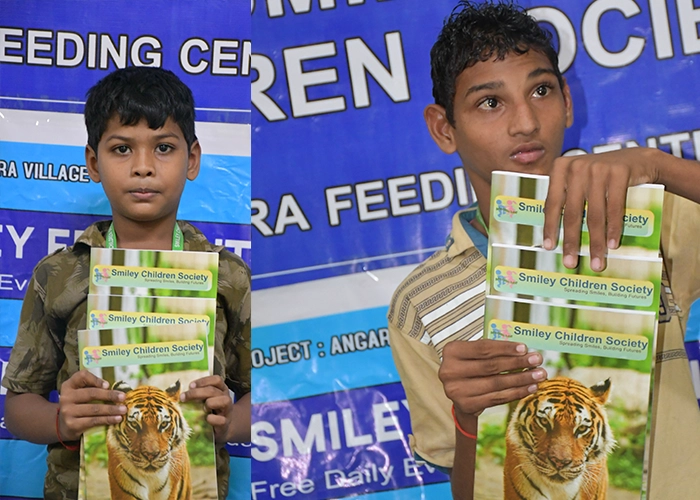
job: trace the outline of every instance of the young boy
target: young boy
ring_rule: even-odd
[[[693,164],[656,150],[636,148],[603,155],[560,158],[565,130],[574,121],[570,91],[561,73],[549,35],[521,9],[510,4],[473,4],[463,1],[446,22],[431,53],[434,103],[426,107],[424,115],[431,136],[444,153],[458,153],[477,195],[478,205],[456,214],[446,245],[413,271],[396,290],[390,304],[388,316],[392,353],[408,399],[413,433],[409,440],[416,457],[450,473],[454,498],[472,498],[478,416],[485,408],[517,400],[537,390],[537,384],[548,377],[541,365],[542,356],[517,343],[478,340],[482,338],[491,172],[497,170],[550,175],[550,188],[546,208],[545,247],[551,250],[556,245],[561,211],[565,204],[565,265],[575,267],[584,201],[589,201],[588,219],[591,232],[592,267],[599,271],[605,267],[605,250],[619,245],[627,186],[647,182],[661,182],[672,192],[698,200],[700,188],[687,186],[688,176],[696,178],[700,170]],[[698,479],[691,478],[693,466],[674,469],[666,457],[685,446],[681,456],[698,456],[689,444],[700,440],[700,418],[693,395],[686,359],[676,356],[662,363],[664,352],[683,350],[679,318],[669,312],[660,328],[655,387],[655,428],[650,498],[691,498],[698,489]],[[670,411],[656,412],[667,404],[663,397],[676,391],[685,396],[674,400],[686,434],[672,434],[680,428]],[[678,494],[664,495],[665,486],[675,484]]]
[[[90,89],[84,112],[87,131],[86,164],[93,181],[101,183],[112,209],[112,220],[90,225],[76,243],[45,258],[36,267],[23,304],[18,334],[2,384],[8,389],[5,406],[7,429],[18,437],[35,443],[48,444],[48,469],[44,490],[45,498],[77,498],[79,454],[75,449],[82,433],[91,427],[119,423],[125,414],[124,394],[110,389],[108,383],[79,368],[76,330],[85,328],[90,248],[110,246],[121,248],[171,250],[180,231],[184,244],[182,250],[219,252],[219,270],[214,375],[194,381],[181,399],[202,401],[210,412],[206,419],[213,427],[218,448],[217,467],[219,498],[225,498],[228,487],[229,459],[224,443],[250,440],[250,271],[239,258],[222,247],[211,245],[193,225],[175,219],[186,180],[194,180],[199,172],[201,149],[194,131],[194,103],[191,91],[171,72],[155,68],[133,67],[113,72]],[[47,395],[58,388],[60,403],[48,402]],[[237,400],[234,405],[228,389],[234,392]],[[116,404],[94,404],[97,400]]]

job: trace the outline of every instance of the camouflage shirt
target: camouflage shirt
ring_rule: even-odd
[[[55,390],[79,369],[77,330],[86,329],[86,308],[89,280],[90,247],[104,247],[109,221],[102,221],[89,226],[72,247],[62,249],[40,261],[35,269],[24,299],[18,333],[1,385],[16,393],[31,393],[46,395]],[[178,221],[184,236],[184,250],[219,252],[219,274],[217,299],[216,342],[214,358],[214,373],[222,376],[228,386],[239,397],[250,392],[251,359],[250,354],[250,271],[242,260],[223,247],[210,244],[202,233],[189,223]],[[45,498],[54,499],[77,498],[79,465],[79,453],[70,451],[56,443],[48,446],[48,468],[44,489]],[[217,455],[217,469],[219,497],[225,499],[228,488],[229,458],[226,449],[222,448]]]

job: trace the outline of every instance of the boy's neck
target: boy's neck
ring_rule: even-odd
[[[483,218],[485,226],[475,219],[471,223],[473,227],[486,236],[488,236],[488,226],[490,223],[490,184],[484,182],[474,176],[475,180],[471,182],[477,197],[477,210],[479,210]]]
[[[483,212],[480,206],[477,206],[477,210],[482,214],[482,218],[475,218],[470,221],[471,226],[475,228],[480,233],[487,237],[489,236],[488,229],[488,221],[486,218],[489,214],[488,206]]]
[[[161,220],[145,222],[135,221],[121,217],[114,217],[113,222],[119,248],[149,250],[171,250],[172,246],[173,230],[176,223],[176,215]]]

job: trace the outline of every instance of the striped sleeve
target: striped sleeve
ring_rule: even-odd
[[[443,346],[452,340],[475,340],[483,336],[484,297],[485,291],[486,261],[477,249],[473,248],[453,258],[449,257],[446,251],[440,250],[415,269],[395,291],[389,309],[388,318],[395,328],[404,334],[423,343],[434,347],[441,359]]]

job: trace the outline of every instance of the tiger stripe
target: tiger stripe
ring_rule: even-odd
[[[602,500],[606,498],[608,481],[607,456],[616,444],[607,421],[604,405],[608,400],[611,387],[610,379],[588,388],[576,380],[564,377],[559,377],[540,383],[538,391],[519,402],[509,422],[506,434],[506,455],[504,467],[504,500],[567,498],[582,500]]]
[[[191,431],[179,407],[180,385],[179,381],[164,391],[153,386],[143,386],[133,389],[123,382],[114,383],[113,389],[125,392],[127,412],[121,422],[109,427],[107,435],[108,463],[108,475],[112,499],[167,500],[189,500],[192,495],[189,457],[186,446],[186,440]]]

